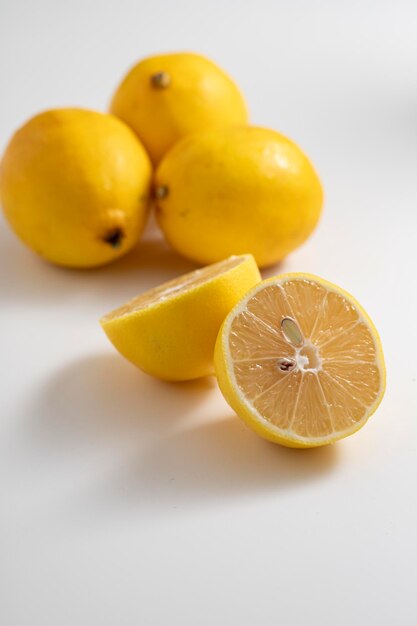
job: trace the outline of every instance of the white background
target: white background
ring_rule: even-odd
[[[6,626],[206,626],[210,625],[319,626],[415,625],[417,607],[416,490],[417,464],[416,218],[417,204],[417,9],[414,1],[235,1],[178,2],[118,0],[114,2],[0,0],[0,141],[2,150],[15,128],[40,109],[71,104],[104,109],[115,86],[130,65],[143,55],[187,48],[208,55],[229,71],[246,93],[253,122],[277,128],[297,141],[313,159],[326,187],[326,208],[320,227],[308,242],[278,269],[314,272],[350,290],[366,307],[381,332],[388,366],[388,386],[384,403],[362,432],[332,447],[304,452],[288,450],[262,441],[243,426],[221,398],[213,379],[180,385],[163,384],[142,374],[115,353],[96,322],[100,315],[139,292],[192,267],[164,246],[151,227],[136,253],[105,269],[81,272],[58,269],[43,263],[14,238],[3,219],[0,224],[0,395],[0,577],[0,622]]]

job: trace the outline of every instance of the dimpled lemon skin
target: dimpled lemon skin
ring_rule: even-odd
[[[6,218],[19,238],[34,251],[50,262],[67,267],[92,267],[108,263],[124,254],[135,245],[145,225],[152,169],[146,152],[132,131],[115,116],[82,109],[57,109],[39,114],[26,123],[11,139],[0,165],[0,198]]]
[[[157,164],[170,147],[185,135],[214,125],[245,124],[249,118],[243,97],[238,88],[228,75],[211,61],[197,54],[191,53],[173,53],[146,58],[133,67],[124,79],[115,93],[110,106],[110,111],[128,124],[137,134],[145,146],[153,162]]]
[[[158,304],[136,311],[132,314],[107,321],[103,318],[100,322],[107,336],[121,354],[139,368],[149,374],[160,379],[170,381],[184,381],[214,374],[213,355],[217,334],[224,319],[237,302],[247,291],[261,280],[260,274],[253,257],[248,256],[246,260],[233,269],[187,291],[179,293],[174,297],[160,301]]]
[[[252,253],[260,267],[267,266],[279,261],[305,241],[314,229],[320,217],[323,201],[323,193],[320,181],[311,163],[297,145],[282,135],[272,130],[248,126],[206,130],[183,139],[169,152],[158,167],[156,175],[157,215],[158,221],[167,239],[180,254],[196,262],[204,264],[218,261],[232,254]]]

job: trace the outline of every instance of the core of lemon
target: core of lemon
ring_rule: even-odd
[[[262,278],[251,254],[231,257],[219,263],[196,270],[144,293],[103,317],[100,322],[109,339],[121,354],[144,371],[156,377],[167,380],[189,380],[213,373],[213,355],[216,338],[220,327],[225,317],[244,294]]]
[[[385,389],[385,369],[382,348],[378,334],[370,318],[356,300],[342,289],[316,276],[296,273],[283,275],[263,281],[251,290],[236,306],[226,319],[218,336],[215,352],[215,364],[219,385],[227,401],[240,417],[259,434],[269,440],[291,447],[313,447],[327,444],[349,435],[361,428],[380,403]]]

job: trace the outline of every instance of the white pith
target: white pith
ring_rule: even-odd
[[[322,363],[318,349],[309,341],[305,340],[303,345],[299,347],[295,348],[296,353],[295,356],[296,365],[301,372],[311,372],[316,373],[322,369]],[[309,367],[310,363],[309,359],[306,355],[301,354],[305,348],[309,348],[315,352],[318,363],[317,367]]]

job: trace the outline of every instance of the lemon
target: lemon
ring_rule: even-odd
[[[132,131],[116,117],[92,111],[79,109],[49,110],[32,118],[11,139],[0,166],[0,195],[5,215],[13,229],[23,242],[44,258],[54,263],[71,267],[87,267],[105,264],[124,254],[135,245],[145,224],[151,176],[151,165],[146,152]]]
[[[200,269],[164,284],[138,296],[123,306],[104,316],[100,322],[109,339],[121,354],[144,371],[159,378],[169,380],[188,380],[213,373],[213,352],[217,334],[225,316],[248,289],[260,281],[260,274],[252,256],[246,255],[227,259],[220,263]]]
[[[243,97],[234,82],[217,65],[200,55],[191,53],[173,53],[146,58],[133,67],[119,86],[112,100],[110,110],[128,124],[136,132],[148,151],[153,162],[157,163],[173,144],[189,133],[215,125],[242,124],[247,122],[248,115]]]
[[[386,381],[384,359],[380,340],[374,325],[365,311],[353,297],[340,288],[316,276],[307,274],[291,273],[266,280],[254,287],[236,306],[227,317],[219,333],[215,350],[215,364],[219,385],[228,403],[251,428],[266,439],[291,447],[311,447],[325,445],[352,434],[361,428],[377,408],[383,397]]]
[[[209,129],[184,138],[168,153],[159,166],[156,173],[157,218],[166,238],[181,255],[201,264],[216,262],[232,254],[252,253],[259,266],[266,266],[279,261],[307,239],[317,224],[321,211],[323,199],[322,187],[312,164],[299,148],[287,138],[271,130],[248,126],[233,128]]]

